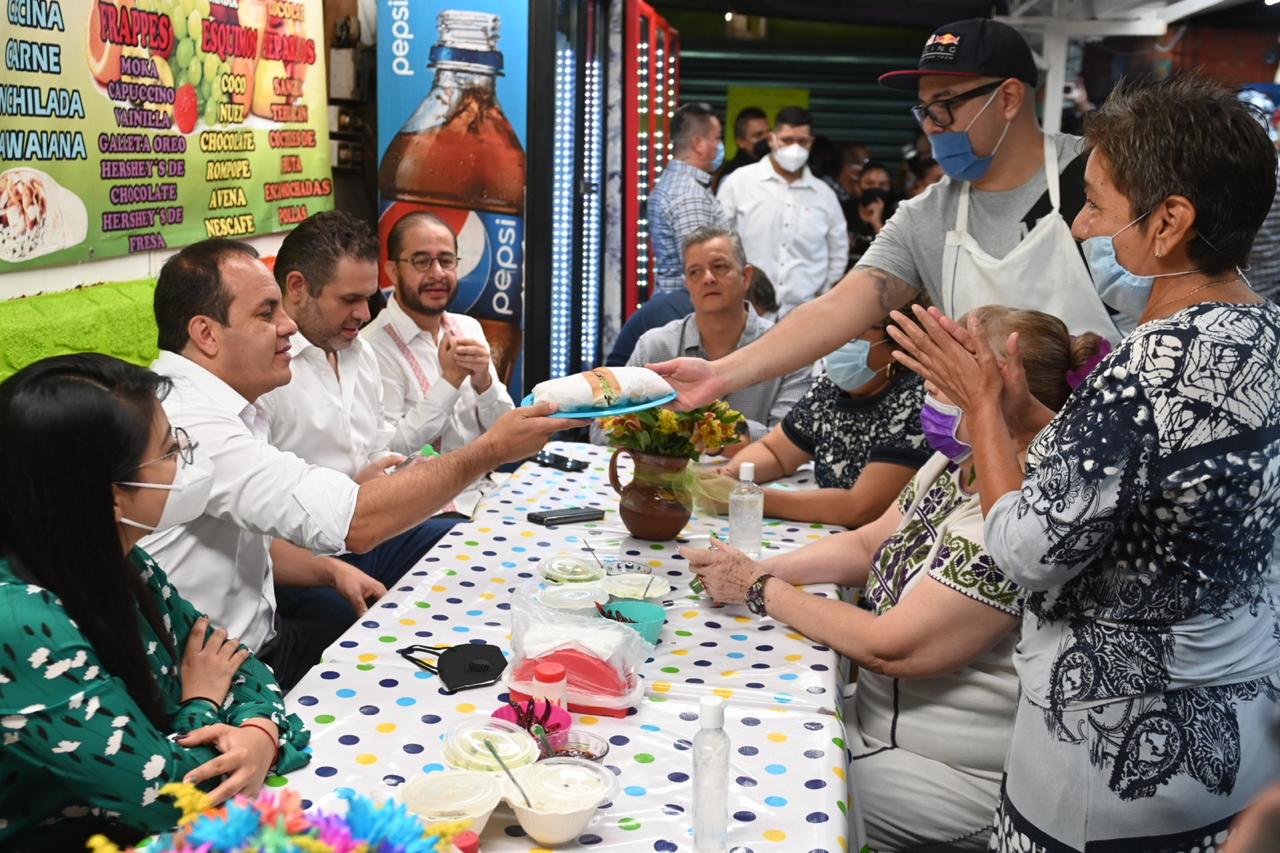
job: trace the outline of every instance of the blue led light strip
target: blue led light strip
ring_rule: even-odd
[[[573,49],[562,47],[556,51],[555,95],[552,236],[550,371],[552,377],[565,376],[569,371],[571,320],[573,301],[573,263],[572,252],[574,236],[573,206],[574,198],[574,121],[576,77]]]
[[[581,289],[581,339],[580,360],[584,367],[594,367],[597,359],[596,351],[599,331],[601,190],[604,182],[602,171],[602,118],[603,112],[601,66],[598,59],[592,59],[586,64],[584,103],[584,186],[582,232],[583,259]]]

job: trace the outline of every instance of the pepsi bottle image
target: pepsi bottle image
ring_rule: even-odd
[[[404,214],[424,209],[443,219],[458,235],[458,288],[448,310],[476,317],[484,330],[496,368],[504,384],[509,384],[522,343],[523,227],[525,180],[525,153],[496,96],[496,76],[502,73],[503,55],[497,48],[500,22],[498,15],[447,9],[438,15],[439,41],[431,48],[429,66],[436,71],[432,88],[388,146],[380,166],[379,187],[385,206],[378,224],[384,253],[389,230]],[[391,286],[383,273],[382,287]]]

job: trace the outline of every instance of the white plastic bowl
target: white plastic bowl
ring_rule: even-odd
[[[580,557],[562,554],[539,561],[538,570],[542,578],[549,583],[588,583],[598,581],[605,576],[605,570],[594,562]]]
[[[672,586],[664,577],[639,574],[621,574],[605,578],[601,583],[604,590],[616,598],[649,599],[661,598],[672,592]]]
[[[538,601],[545,606],[582,615],[598,615],[596,603],[603,605],[609,601],[609,594],[596,583],[567,583],[548,586],[540,590],[537,595]]]
[[[504,794],[504,785],[497,776],[483,772],[460,770],[446,770],[414,777],[400,788],[400,799],[407,809],[422,818],[427,829],[438,823],[468,820],[470,829],[478,835],[482,833],[489,818]]]
[[[451,768],[489,773],[502,773],[502,767],[485,745],[486,740],[491,744],[508,768],[513,770],[535,762],[540,754],[539,744],[528,732],[513,723],[490,717],[471,717],[460,723],[447,733],[443,753],[445,763]]]
[[[567,843],[577,838],[589,825],[601,803],[611,799],[616,792],[617,782],[612,772],[602,765],[576,758],[551,758],[521,769],[515,774],[533,807],[526,806],[524,797],[510,785],[506,796],[522,828],[536,843],[550,846]]]

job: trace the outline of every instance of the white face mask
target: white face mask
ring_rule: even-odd
[[[122,517],[120,523],[150,532],[160,532],[189,522],[199,517],[204,511],[210,497],[212,485],[212,472],[195,463],[185,464],[179,461],[173,482],[169,484],[138,482],[120,482],[118,485],[169,491],[160,518],[154,526]]]
[[[796,172],[803,168],[807,162],[810,152],[803,146],[797,143],[781,148],[773,153],[776,163],[784,170],[788,172]]]

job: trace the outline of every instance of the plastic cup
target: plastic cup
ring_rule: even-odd
[[[544,727],[549,734],[566,732],[571,728],[572,718],[569,712],[560,706],[552,706],[551,713]],[[503,705],[493,712],[492,717],[509,723],[516,724],[516,711],[509,705]],[[540,718],[546,706],[545,701],[537,700],[534,707],[535,716]],[[527,706],[527,702],[516,702],[523,707]]]
[[[660,637],[665,620],[665,609],[660,605],[653,602],[634,599],[618,599],[606,606],[607,611],[615,613],[632,621],[619,623],[637,631],[648,643],[656,645]]]
[[[615,598],[632,599],[657,599],[663,597],[672,591],[672,586],[665,578],[658,576],[649,576],[637,574],[623,574],[607,577],[601,584],[602,588]]]
[[[562,844],[576,839],[590,823],[600,804],[612,798],[617,784],[613,773],[602,765],[576,758],[552,758],[521,769],[517,776],[531,803],[527,806],[519,791],[509,790],[507,798],[522,828],[535,842],[548,846]]]
[[[573,556],[560,555],[538,562],[538,572],[546,582],[558,584],[567,583],[586,583],[598,581],[605,576],[605,570],[595,562]]]
[[[581,730],[569,730],[548,735],[548,740],[554,750],[554,758],[575,758],[600,763],[604,760],[610,749],[609,742],[603,738],[590,732]]]
[[[496,806],[504,795],[504,785],[497,776],[482,772],[459,770],[446,770],[439,772],[416,776],[399,789],[400,799],[407,809],[422,818],[426,829],[443,822],[469,821],[471,830],[480,834]]]
[[[456,726],[447,733],[443,753],[445,763],[451,768],[491,773],[502,773],[502,767],[486,747],[487,740],[510,770],[531,764],[537,760],[540,754],[539,746],[532,736],[514,723],[494,718],[471,718]]]
[[[610,594],[596,583],[563,583],[545,587],[537,592],[537,599],[544,606],[585,616],[599,616],[595,604],[606,604]]]

